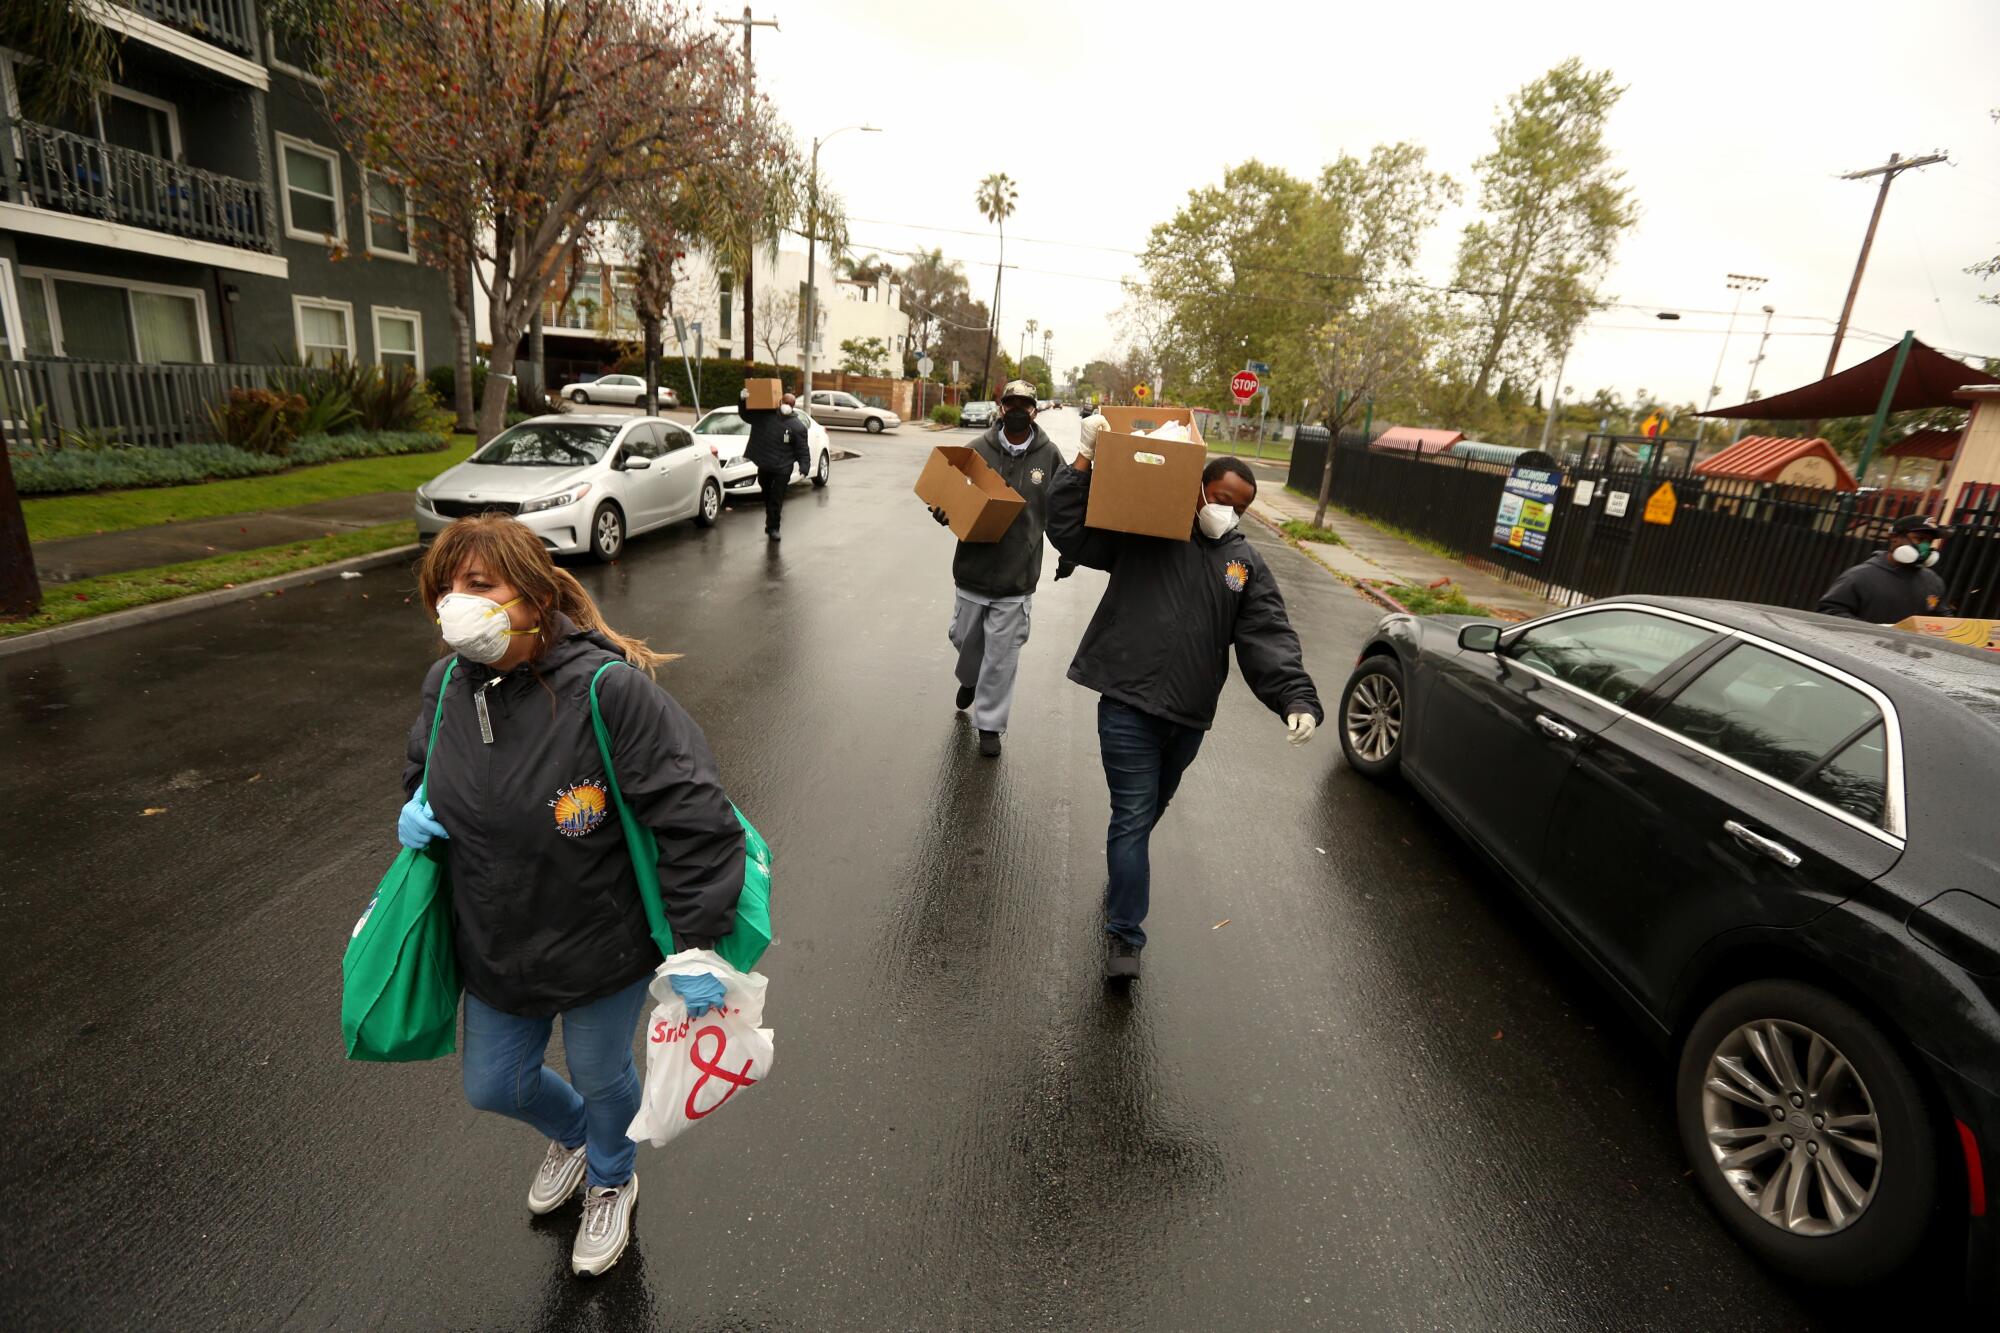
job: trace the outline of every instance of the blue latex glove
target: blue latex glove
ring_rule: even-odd
[[[449,838],[447,831],[435,818],[429,804],[420,797],[412,797],[401,810],[398,822],[398,838],[404,846],[413,849],[421,849],[435,838]]]
[[[711,1007],[722,1007],[725,1001],[725,989],[719,978],[710,973],[691,975],[673,975],[668,978],[672,989],[685,1002],[690,1018],[698,1018],[706,1014]]]

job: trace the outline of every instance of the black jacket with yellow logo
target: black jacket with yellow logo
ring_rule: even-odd
[[[1880,624],[1895,624],[1910,616],[1940,613],[1947,590],[1944,580],[1932,569],[1897,564],[1886,552],[1879,552],[1870,559],[1843,572],[1822,596],[1817,608],[1820,613]]]
[[[427,800],[449,836],[447,862],[461,975],[466,991],[503,1012],[532,1016],[555,1014],[619,991],[655,969],[662,959],[650,933],[591,723],[589,687],[594,672],[619,656],[609,642],[557,615],[551,645],[540,660],[502,675],[461,658],[453,671],[429,771]],[[620,789],[637,816],[658,838],[661,893],[666,915],[682,947],[706,946],[730,930],[744,875],[745,840],[702,732],[677,702],[643,672],[622,665],[604,673],[597,689]],[[432,667],[409,738],[403,788],[412,795],[423,780],[425,754],[445,662]],[[484,740],[475,695],[484,693],[491,741]]]
[[[1035,425],[1030,443],[1019,457],[1009,453],[999,442],[1002,427],[997,424],[973,441],[972,447],[1025,501],[1027,505],[996,543],[959,543],[953,560],[953,576],[956,586],[993,598],[1031,595],[1036,590],[1044,561],[1044,539],[1048,514],[1048,490],[1057,470],[1063,466],[1062,455],[1044,431]]]
[[[1325,716],[1272,572],[1239,529],[1213,541],[1197,529],[1183,542],[1085,528],[1091,476],[1064,465],[1050,487],[1048,537],[1066,560],[1110,572],[1110,581],[1069,669],[1069,679],[1129,707],[1185,726],[1209,729],[1228,670],[1228,652],[1233,645],[1243,676],[1256,697],[1280,717],[1303,712],[1322,722]]]

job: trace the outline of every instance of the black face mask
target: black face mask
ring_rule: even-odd
[[[1003,413],[1001,420],[1009,435],[1019,435],[1027,432],[1032,425],[1033,415],[1028,409],[1009,409]]]

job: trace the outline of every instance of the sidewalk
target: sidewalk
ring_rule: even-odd
[[[412,519],[412,501],[408,490],[346,497],[286,508],[167,524],[34,544],[31,549],[42,582],[53,585],[104,575],[185,562],[215,555],[250,550]]]
[[[1360,517],[1330,507],[1327,526],[1341,538],[1342,546],[1303,542],[1303,550],[1346,578],[1428,586],[1448,578],[1473,602],[1492,608],[1511,621],[1544,615],[1557,608],[1527,588],[1472,568],[1461,561],[1431,552],[1384,531]],[[1252,511],[1274,527],[1291,518],[1310,523],[1316,506],[1288,491],[1280,484],[1262,486]]]

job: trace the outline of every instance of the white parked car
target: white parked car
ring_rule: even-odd
[[[617,558],[629,537],[690,517],[703,528],[714,525],[722,507],[723,485],[715,454],[681,425],[656,419],[601,415],[568,414],[533,417],[502,432],[465,462],[451,468],[415,490],[415,518],[420,541],[429,543],[455,518],[489,512],[510,514],[536,532],[553,554],[589,554],[602,562]]]
[[[864,429],[870,433],[877,433],[900,426],[901,420],[897,414],[885,408],[868,405],[852,394],[841,391],[814,390],[810,396],[810,407],[814,419],[829,427],[838,426]]]
[[[559,390],[561,396],[577,404],[643,405],[645,400],[645,379],[639,376],[619,374],[601,376],[593,380],[572,383]],[[661,407],[679,407],[677,392],[662,384],[658,387],[657,400]]]
[[[736,406],[726,406],[711,411],[697,422],[693,428],[697,441],[715,452],[726,495],[734,496],[760,494],[757,470],[744,456],[751,428],[740,416]],[[824,488],[830,478],[830,444],[825,426],[807,415],[809,447],[814,466],[810,473],[795,473],[792,484],[809,477],[814,488]]]

